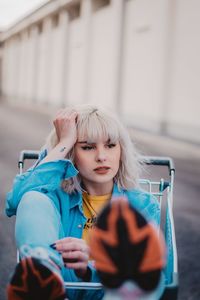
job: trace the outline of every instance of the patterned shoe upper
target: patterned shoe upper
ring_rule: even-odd
[[[165,264],[165,247],[164,240],[161,233],[158,237],[158,231],[152,224],[148,223],[142,215],[132,207],[131,207],[126,198],[114,198],[102,211],[99,216],[97,222],[90,239],[91,252],[98,272],[102,282],[106,287],[113,288],[119,287],[123,283],[128,280],[134,281],[142,290],[149,291],[154,290],[159,283],[161,272]]]

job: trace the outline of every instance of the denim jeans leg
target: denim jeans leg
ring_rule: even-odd
[[[61,221],[60,215],[57,209],[54,205],[51,199],[46,195],[42,193],[35,191],[31,191],[24,194],[20,202],[17,210],[15,232],[15,236],[18,250],[23,245],[27,245],[32,248],[39,247],[43,247],[48,251],[49,255],[58,265],[62,266],[63,264],[62,259],[59,253],[51,248],[50,244],[54,243],[57,240],[64,237],[64,233]]]

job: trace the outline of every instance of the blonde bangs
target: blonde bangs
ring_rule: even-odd
[[[81,141],[87,141],[88,143],[97,142],[101,140],[109,141],[113,143],[115,143],[119,141],[120,137],[119,128],[116,123],[117,122],[107,116],[104,115],[97,110],[90,113],[89,115],[87,114],[80,115],[77,124],[78,140]]]

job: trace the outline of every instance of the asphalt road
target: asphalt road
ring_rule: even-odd
[[[144,154],[171,156],[174,158],[176,169],[176,174],[174,196],[174,212],[178,251],[179,271],[179,279],[180,283],[179,294],[179,300],[200,300],[200,282],[199,278],[200,270],[200,216],[200,202],[199,198],[200,188],[200,148],[173,140],[154,136],[133,130],[132,133],[139,148]],[[5,194],[11,188],[13,178],[18,171],[17,164],[19,153],[22,149],[38,149],[44,144],[44,140],[51,127],[51,121],[47,113],[40,113],[32,110],[13,107],[0,103],[0,208],[0,300],[6,299],[5,292],[5,288],[11,274],[16,263],[16,253],[14,237],[14,218],[7,218],[4,213]],[[163,176],[163,170],[158,170],[155,175]]]

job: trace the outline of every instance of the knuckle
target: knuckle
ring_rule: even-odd
[[[82,253],[80,251],[77,256],[78,259],[81,260],[83,259]]]
[[[63,258],[67,258],[68,256],[69,255],[65,252],[63,252],[62,255]]]
[[[68,244],[64,243],[61,244],[62,250],[67,251],[68,251]]]
[[[77,249],[77,245],[73,240],[71,243],[71,247],[75,250]]]
[[[72,243],[73,239],[72,237],[68,237],[67,239],[70,243],[71,241]]]

